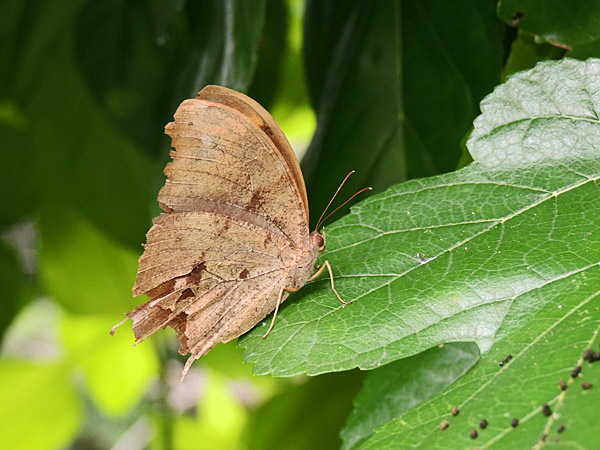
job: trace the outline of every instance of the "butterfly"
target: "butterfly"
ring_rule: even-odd
[[[327,260],[315,271],[315,261],[326,245],[324,232],[309,231],[309,213],[306,189],[299,164],[287,139],[270,114],[255,101],[243,94],[220,86],[206,86],[195,98],[183,101],[175,113],[175,121],[166,126],[165,131],[172,139],[171,161],[164,170],[167,179],[158,196],[160,207],[164,212],[155,218],[139,261],[139,268],[133,291],[134,296],[145,294],[151,299],[126,314],[132,321],[137,344],[160,329],[169,326],[175,329],[182,355],[190,354],[182,374],[183,378],[195,360],[208,352],[219,342],[227,342],[247,332],[274,310],[273,320],[264,338],[271,332],[279,307],[289,294],[321,274],[325,268],[329,271],[332,289],[341,303],[347,304],[336,291],[330,264]]]

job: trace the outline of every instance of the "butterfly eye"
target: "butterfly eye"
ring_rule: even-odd
[[[322,235],[317,232],[313,232],[315,233],[312,233],[312,237],[314,244],[319,250],[319,251],[323,251],[325,248],[325,241]]]

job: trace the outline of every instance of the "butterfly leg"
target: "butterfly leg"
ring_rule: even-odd
[[[329,269],[328,270],[331,282],[331,287],[338,299],[342,304],[347,305],[351,304],[353,302],[348,302],[343,300],[337,291],[334,284],[334,280],[331,267],[329,261],[326,260],[316,273],[313,275],[311,277],[308,281],[310,281],[316,278],[321,275],[325,268]]]
[[[282,287],[279,292],[279,293],[272,321],[269,328],[263,338],[264,339],[269,335],[274,325],[275,319],[277,315],[279,307],[281,303],[284,291],[293,292],[295,292],[299,290],[299,289],[292,288]]]

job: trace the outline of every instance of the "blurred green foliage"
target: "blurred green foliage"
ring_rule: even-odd
[[[599,56],[597,19],[600,7],[583,2],[495,1],[472,2],[412,1],[369,2],[344,0],[169,1],[7,0],[0,15],[0,189],[2,193],[0,259],[0,418],[3,448],[20,449],[163,449],[201,449],[334,448],[341,446],[340,429],[347,449],[368,438],[379,425],[389,424],[375,439],[392,439],[405,405],[396,403],[384,412],[364,409],[371,397],[394,403],[412,397],[411,409],[448,385],[474,365],[475,347],[452,347],[452,352],[430,351],[372,371],[361,390],[364,374],[357,370],[311,377],[276,378],[252,375],[252,366],[241,362],[242,351],[233,343],[219,346],[196,364],[183,384],[177,382],[182,365],[172,331],[162,331],[134,349],[132,332],[125,324],[112,339],[107,332],[137,303],[130,296],[142,243],[157,209],[156,193],[165,180],[161,170],[168,159],[169,141],[162,131],[180,102],[208,84],[219,84],[249,93],[271,111],[300,155],[308,148],[303,165],[314,220],[345,173],[358,169],[347,190],[372,184],[375,194],[396,183],[455,170],[483,98],[508,75],[550,58]],[[416,365],[424,378],[444,371],[433,386],[409,396],[404,390],[418,382],[409,372]],[[380,385],[394,379],[391,401]],[[392,370],[407,374],[406,378],[385,375]],[[459,349],[474,357],[457,358]],[[464,152],[461,167],[471,159]],[[566,406],[576,412],[576,400]]]

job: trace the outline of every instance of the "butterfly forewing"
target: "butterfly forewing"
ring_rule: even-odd
[[[167,126],[167,133],[172,136],[172,145],[178,150],[172,153],[173,161],[164,169],[168,179],[159,196],[159,200],[168,212],[204,209],[217,210],[223,205],[232,206],[263,218],[294,242],[307,239],[308,229],[306,214],[296,212],[305,210],[302,197],[297,187],[293,171],[282,157],[280,152],[268,135],[252,121],[235,109],[203,100],[184,100],[175,115],[176,121]]]
[[[197,98],[225,105],[238,111],[251,121],[269,137],[284,160],[295,182],[295,187],[298,191],[304,206],[306,217],[309,218],[308,200],[303,176],[297,159],[287,139],[282,131],[273,118],[262,106],[252,99],[236,91],[217,86],[207,86],[198,94]]]

